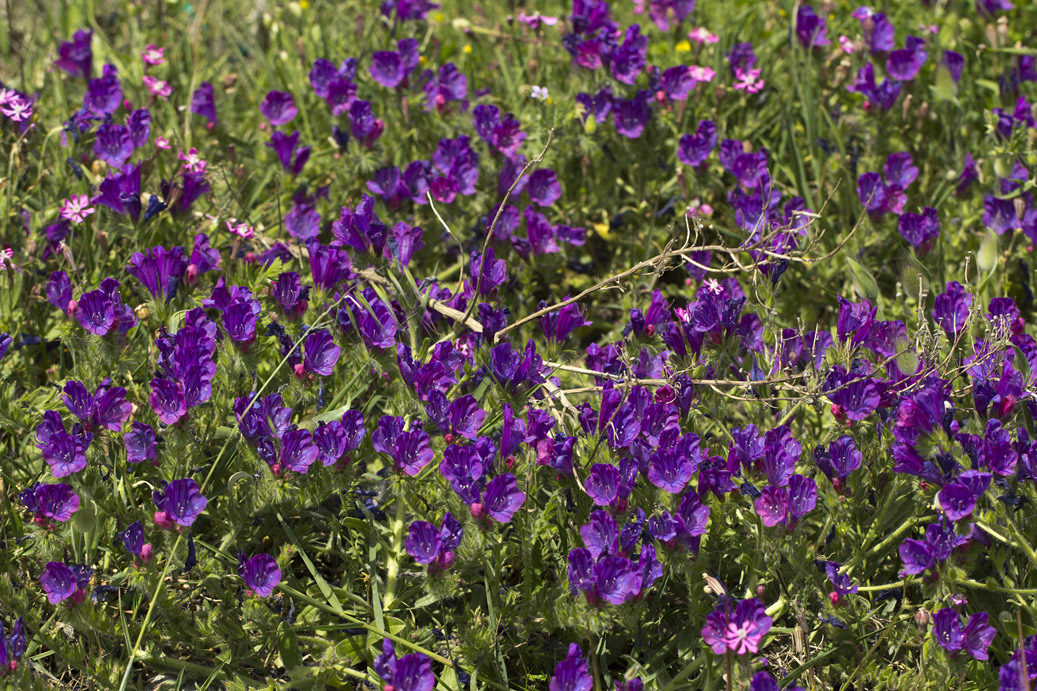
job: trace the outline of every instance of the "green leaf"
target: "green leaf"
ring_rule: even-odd
[[[846,260],[850,267],[852,284],[855,291],[860,297],[866,298],[872,301],[876,300],[879,292],[877,282],[871,274],[853,258],[847,257]]]
[[[989,273],[995,268],[997,263],[998,237],[993,231],[988,229],[979,249],[977,257],[977,263],[981,271],[985,273]]]
[[[302,656],[299,647],[297,635],[294,631],[289,629],[283,632],[278,641],[278,647],[284,667],[289,671],[302,666]]]

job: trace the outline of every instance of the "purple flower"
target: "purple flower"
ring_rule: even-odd
[[[220,269],[220,254],[218,249],[209,247],[209,236],[201,233],[194,236],[192,253],[185,274],[189,285],[199,276],[211,271]]]
[[[515,513],[522,505],[526,497],[518,488],[515,476],[509,473],[495,477],[487,484],[480,509],[476,508],[478,504],[472,504],[472,514],[477,517],[483,512],[498,523],[509,523]]]
[[[648,479],[653,485],[673,494],[680,494],[690,479],[695,469],[687,457],[677,449],[661,449],[650,456],[650,465],[647,475]]]
[[[37,427],[37,446],[40,450],[54,477],[59,478],[81,471],[86,467],[86,452],[93,440],[93,434],[83,431],[80,424],[73,425],[71,434],[65,431],[63,422],[56,411],[47,411],[42,422]]]
[[[480,408],[477,401],[473,395],[468,394],[449,403],[447,407],[446,416],[442,427],[450,437],[447,438],[448,443],[456,436],[475,441],[479,430],[486,418],[486,412]],[[510,413],[510,407],[505,406],[505,419]],[[429,401],[434,397],[430,393]]]
[[[259,107],[261,114],[268,119],[273,127],[277,127],[286,124],[296,117],[298,110],[290,93],[277,91],[269,91]]]
[[[801,45],[805,48],[830,45],[826,33],[827,28],[825,18],[817,15],[812,5],[800,5],[796,16],[795,33]]]
[[[613,119],[616,130],[620,135],[633,139],[639,138],[651,116],[650,100],[651,96],[650,92],[646,90],[640,90],[637,95],[628,100],[618,100],[614,102],[612,110]]]
[[[472,507],[480,501],[479,482],[483,475],[484,469],[484,461],[474,447],[470,446],[463,447],[455,445],[449,445],[444,451],[439,467],[440,472],[450,485],[452,490],[464,501]]]
[[[391,349],[396,343],[397,324],[390,307],[379,298],[371,288],[366,288],[360,296],[366,303],[362,303],[358,298],[351,295],[347,297],[345,306],[338,313],[337,320],[342,333],[348,333],[357,327],[365,344],[369,348],[383,350]]]
[[[127,126],[129,130],[134,148],[142,147],[147,143],[150,133],[151,114],[145,107],[132,112],[127,120]]]
[[[1006,12],[1014,9],[1014,4],[1008,0],[976,0],[975,6],[978,12],[983,15],[990,16],[997,12]]]
[[[855,82],[846,88],[850,91],[862,94],[872,106],[876,106],[883,111],[888,111],[896,103],[902,88],[902,83],[891,78],[886,78],[880,86],[876,84],[874,76],[874,68],[870,62],[860,68]]]
[[[408,476],[415,476],[434,459],[434,453],[429,445],[430,440],[428,436],[421,428],[417,427],[407,431],[400,432],[393,441],[388,453],[392,456],[396,467]]]
[[[595,505],[600,506],[610,506],[614,504],[618,496],[620,479],[619,469],[610,464],[597,463],[592,466],[588,476],[584,483],[584,489]]]
[[[117,75],[117,70],[113,65],[107,64],[103,66],[102,77],[89,80],[84,100],[84,107],[94,115],[103,118],[108,115],[114,114],[121,104],[122,98],[121,85]]]
[[[217,123],[217,114],[214,99],[214,89],[212,84],[208,82],[203,82],[195,91],[192,96],[190,107],[191,113],[199,115],[208,119],[213,126]]]
[[[84,565],[75,565],[69,566],[64,563],[51,561],[47,563],[39,578],[41,585],[51,604],[57,604],[70,598],[77,604],[81,603],[86,597],[86,589],[89,585],[92,569]]]
[[[660,81],[660,88],[667,98],[673,101],[683,101],[687,99],[689,93],[695,86],[697,82],[693,76],[690,68],[684,65],[678,65],[667,69],[663,72]]]
[[[131,430],[124,435],[123,439],[128,463],[139,463],[145,461],[155,461],[157,457],[157,442],[155,432],[149,425],[136,421],[131,424]]]
[[[424,88],[426,99],[426,110],[430,111],[434,108],[443,113],[448,103],[455,101],[461,101],[465,99],[467,94],[467,77],[461,73],[454,63],[450,62],[441,66],[437,75],[430,70],[426,70],[422,78],[426,80]]]
[[[293,429],[284,433],[280,438],[281,448],[276,461],[272,465],[272,471],[276,477],[287,470],[305,475],[309,468],[319,455],[319,449],[313,444],[311,431],[303,429]]]
[[[383,642],[382,653],[375,659],[374,668],[378,674],[386,683],[386,687],[390,687],[395,691],[432,691],[435,686],[435,677],[432,671],[430,658],[421,653],[412,653],[397,659],[392,643],[387,637]],[[395,0],[401,5],[412,0]],[[423,4],[425,0],[417,0]]]
[[[764,605],[757,599],[747,599],[738,603],[734,612],[730,612],[730,603],[726,601],[723,608],[714,611],[707,615],[706,624],[702,631],[702,635],[715,654],[720,655],[730,651],[738,655],[749,653],[757,653],[763,638],[770,630],[772,623],[771,617],[767,616]]]
[[[184,527],[191,526],[207,505],[207,500],[201,493],[195,480],[191,478],[185,478],[172,481],[159,490],[153,491],[153,501],[158,510],[154,516],[156,524],[161,528],[168,529],[176,525]]]
[[[717,142],[717,128],[711,120],[703,120],[698,123],[695,135],[686,134],[681,136],[678,146],[677,157],[680,162],[692,166],[698,166],[704,163]]]
[[[116,324],[116,312],[109,295],[105,291],[96,290],[83,294],[78,302],[75,314],[78,322],[89,333],[99,336],[106,336]]]
[[[168,251],[160,245],[150,249],[146,254],[138,252],[134,253],[125,271],[139,280],[155,299],[167,302],[175,296],[180,282],[183,278],[188,262],[181,247],[173,247]]]
[[[588,662],[582,655],[582,650],[578,644],[572,643],[569,647],[567,657],[557,664],[549,684],[549,691],[591,691],[594,685],[594,681],[589,670]]]
[[[880,406],[882,390],[880,383],[869,377],[864,377],[856,372],[846,372],[841,366],[835,365],[825,381],[825,387],[832,402],[831,412],[836,419],[847,424],[864,420]],[[872,335],[876,332],[873,328]]]
[[[63,401],[68,409],[90,428],[99,426],[114,431],[119,431],[122,425],[132,412],[132,405],[125,398],[126,390],[121,387],[110,388],[110,379],[104,379],[92,396],[80,381],[69,381],[64,388]]]
[[[924,207],[922,214],[906,212],[899,217],[898,228],[899,232],[911,245],[922,252],[927,252],[931,247],[933,242],[939,235],[939,223],[936,210],[930,207]]]
[[[341,282],[351,276],[351,263],[349,255],[345,250],[338,248],[332,248],[318,244],[312,244],[308,246],[311,274],[315,285],[324,290],[329,291],[333,289]]]
[[[249,591],[259,597],[266,598],[271,596],[282,578],[282,573],[274,558],[268,554],[261,553],[246,559],[244,553],[239,553],[238,573],[244,580]]]
[[[294,272],[286,272],[278,275],[277,279],[271,284],[271,294],[278,303],[286,317],[291,320],[297,319],[303,315],[308,307],[309,288],[304,286],[299,275]]]
[[[966,628],[962,629],[960,615],[953,608],[943,608],[933,616],[933,638],[953,656],[966,649],[972,657],[978,660],[988,660],[987,650],[996,634],[996,629],[989,625],[989,616],[985,611],[971,615]]]
[[[948,519],[955,522],[969,517],[975,508],[977,501],[986,491],[991,483],[992,477],[990,473],[971,470],[960,474],[956,481],[946,485],[937,493],[940,505]]]
[[[361,252],[369,252],[377,256],[383,254],[390,230],[380,219],[374,209],[375,199],[363,193],[361,199],[353,211],[345,206],[340,209],[340,218],[332,223],[333,240],[332,247],[348,246]]]
[[[307,336],[303,345],[303,370],[322,376],[330,376],[341,353],[341,348],[336,345],[330,332],[326,328],[318,331],[313,331]]]
[[[754,501],[754,506],[765,526],[772,527],[782,522],[791,531],[800,519],[816,507],[817,489],[814,479],[795,474],[790,477],[788,488],[769,486],[761,491],[761,495]]]
[[[994,231],[997,235],[1001,235],[1010,230],[1020,228],[1020,224],[1015,207],[1014,200],[1000,198],[988,195],[984,200],[984,207],[983,222],[986,227]]]
[[[585,319],[578,303],[570,303],[557,310],[547,313],[540,318],[540,324],[546,338],[550,341],[556,343],[561,343],[577,329],[583,326],[590,326],[593,322]],[[540,309],[547,307],[546,302],[542,301],[538,304]],[[564,300],[570,300],[568,294]]]
[[[273,150],[284,170],[293,175],[298,175],[307,162],[311,152],[311,147],[307,146],[299,147],[298,143],[300,135],[299,131],[294,131],[291,135],[287,135],[280,131],[274,131],[265,146]]]
[[[92,72],[92,50],[91,46],[92,36],[92,29],[81,29],[74,33],[71,42],[62,42],[58,49],[59,57],[53,65],[75,77],[82,77],[89,80]]]
[[[152,546],[144,542],[144,532],[143,527],[140,521],[135,521],[127,527],[127,529],[119,533],[118,536],[122,542],[126,550],[142,563],[146,563],[151,560],[152,550]]]
[[[104,123],[98,128],[93,151],[96,156],[114,168],[120,168],[125,161],[131,156],[134,150],[134,145],[128,128],[112,123]]]
[[[375,117],[371,104],[367,101],[361,100],[355,100],[350,106],[349,110],[350,126],[353,137],[359,142],[369,147],[381,136],[384,128],[383,120]]]
[[[532,202],[540,206],[550,206],[561,197],[561,189],[556,172],[551,169],[538,169],[530,175],[526,189]]]
[[[312,441],[317,450],[317,458],[325,466],[330,466],[338,462],[346,452],[349,440],[343,423],[337,420],[333,420],[327,423],[321,423],[312,432]]]
[[[138,219],[141,211],[140,192],[140,163],[124,170],[108,176],[100,183],[98,196],[92,198],[93,203],[106,206],[115,212],[128,217],[134,221]]]
[[[935,298],[932,316],[949,337],[953,337],[964,329],[967,323],[969,313],[973,300],[972,294],[966,292],[963,286],[957,281],[946,283],[946,291]]]
[[[747,71],[753,68],[757,61],[757,57],[750,42],[742,42],[734,45],[726,57],[728,61],[731,75],[735,76],[737,70]]]
[[[819,446],[814,451],[815,461],[824,474],[831,479],[838,489],[850,474],[861,467],[863,456],[862,452],[858,450],[852,437],[845,435],[830,442],[827,448]]]
[[[954,51],[947,50],[944,54],[944,63],[952,79],[955,83],[959,82],[962,75],[965,60],[963,55]]]
[[[64,271],[55,271],[50,276],[45,289],[47,301],[67,314],[69,305],[72,300],[73,293],[71,283],[67,275]]]
[[[863,300],[859,303],[852,303],[841,297],[837,297],[839,304],[839,311],[837,321],[837,337],[842,343],[852,336],[851,343],[856,344],[864,342],[873,323],[877,309],[869,300]]]
[[[258,400],[253,392],[247,396],[236,399],[234,407],[239,429],[244,437],[251,442],[263,437],[281,437],[288,431],[292,410],[282,406],[282,401],[280,395],[275,393]]]
[[[928,57],[928,53],[924,48],[924,40],[914,36],[907,36],[905,48],[891,52],[887,60],[886,71],[892,78],[901,81],[910,81],[916,76]]]
[[[294,204],[291,210],[285,216],[284,222],[285,228],[291,236],[305,244],[317,239],[321,230],[321,214],[308,204]]]
[[[423,521],[415,521],[410,525],[405,544],[405,548],[408,554],[419,564],[434,564],[434,570],[444,570],[450,567],[454,560],[454,551],[460,543],[463,537],[463,529],[460,524],[448,511],[444,516],[441,528]]]
[[[492,349],[491,354],[490,371],[497,380],[506,386],[518,387],[525,383],[536,384],[543,380],[540,374],[542,366],[542,358],[537,354],[534,341],[530,339],[527,343],[525,356],[515,350],[509,342],[502,343]]]
[[[833,561],[829,561],[824,564],[824,570],[827,578],[834,588],[833,595],[829,594],[834,604],[838,604],[839,600],[849,594],[857,593],[858,587],[852,583],[848,575],[839,571],[840,564]]]
[[[26,507],[35,514],[35,520],[42,525],[47,525],[50,520],[61,522],[68,521],[80,507],[81,503],[80,499],[71,486],[63,483],[51,484],[38,484],[20,493],[19,498]]]

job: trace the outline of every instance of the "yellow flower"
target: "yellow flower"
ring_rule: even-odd
[[[466,44],[467,45],[464,45],[462,51],[466,54],[471,54],[472,52],[472,48],[470,45]]]
[[[419,57],[419,63],[423,65],[427,63],[427,59],[426,56],[422,55],[420,56]]]
[[[553,104],[554,102],[553,98],[549,96],[546,100],[546,103],[549,104]]]
[[[308,0],[299,0],[300,9],[305,10],[309,9],[310,4]]]
[[[686,52],[690,52],[691,48],[690,41],[684,40],[677,43],[675,47],[676,51],[681,53]]]
[[[597,234],[603,239],[607,241],[611,240],[611,235],[610,228],[609,224],[605,223],[596,223],[591,226]]]
[[[434,21],[437,23],[441,23],[443,22],[444,18],[442,13],[437,12],[433,16]]]

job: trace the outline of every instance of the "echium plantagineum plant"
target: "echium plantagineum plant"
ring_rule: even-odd
[[[14,688],[42,688],[55,679],[122,691],[170,680],[232,688],[361,685],[393,691],[475,688],[569,691],[698,688],[1037,688],[1037,489],[1037,336],[1032,268],[1037,237],[1037,61],[1029,44],[1037,6],[995,0],[844,5],[703,0],[579,1],[470,7],[419,0],[238,6],[98,1],[96,17],[44,0],[45,34],[25,7],[13,7],[0,46],[0,138],[6,167],[0,183],[0,488],[6,500],[0,533],[0,677]]]

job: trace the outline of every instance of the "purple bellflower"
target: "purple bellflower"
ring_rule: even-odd
[[[430,570],[441,571],[449,568],[453,563],[455,550],[463,538],[463,529],[458,521],[448,512],[443,516],[442,527],[438,528],[433,524],[422,521],[415,521],[410,525],[405,544],[406,551],[418,564],[430,565]]]
[[[162,489],[153,491],[153,500],[157,508],[154,517],[156,524],[159,528],[168,529],[191,526],[197,518],[206,508],[207,500],[201,493],[195,480],[191,478],[184,478],[167,483]]]
[[[275,559],[268,554],[262,553],[246,559],[245,553],[238,553],[238,574],[242,577],[249,592],[261,598],[267,598],[271,596],[276,588],[281,583],[282,573]]]

